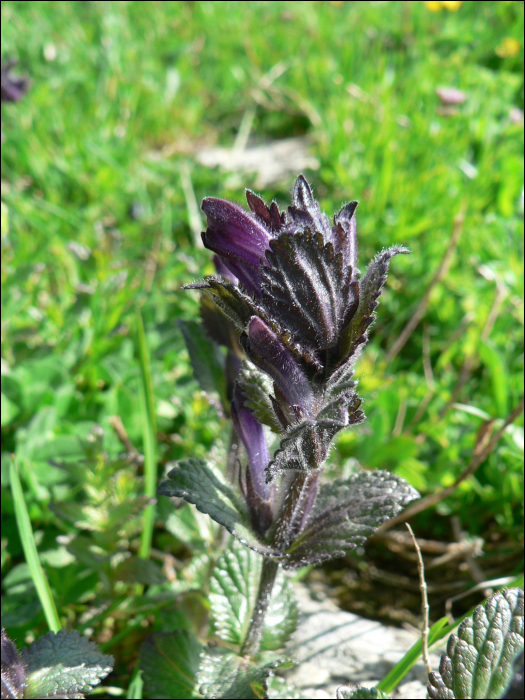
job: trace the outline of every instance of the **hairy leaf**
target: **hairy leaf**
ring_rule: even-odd
[[[262,311],[249,295],[244,293],[238,286],[219,280],[212,278],[208,278],[204,283],[192,285],[187,285],[186,289],[202,289],[233,323],[240,332],[244,331],[251,317],[257,314],[261,315]]]
[[[268,556],[279,556],[279,553],[261,541],[251,527],[249,517],[244,504],[236,495],[230,486],[223,482],[219,474],[211,470],[204,461],[191,458],[189,460],[179,462],[177,467],[168,473],[168,479],[160,484],[157,490],[158,495],[184,498],[187,502],[195,504],[199,511],[207,514],[214,520],[223,526],[243,544],[248,547]]]
[[[277,659],[264,662],[260,665],[252,663],[248,658],[241,657],[222,648],[218,647],[214,649],[208,649],[202,658],[199,673],[199,679],[201,683],[199,690],[205,697],[235,699],[268,698],[267,680],[272,670],[280,666],[281,662]]]
[[[227,404],[226,389],[226,380],[223,367],[225,361],[218,348],[209,338],[202,325],[194,321],[188,321],[178,320],[177,323],[183,335],[187,347],[195,377],[204,393],[217,393],[223,405]]]
[[[246,398],[246,403],[260,423],[269,426],[275,433],[282,433],[282,426],[275,412],[270,396],[272,389],[272,383],[268,375],[258,369],[250,363],[244,362],[237,380]]]
[[[260,565],[259,558],[254,552],[233,543],[229,550],[225,551],[217,563],[210,581],[210,613],[216,635],[227,642],[240,646],[244,639],[249,627],[260,575]]]
[[[270,266],[262,269],[262,302],[269,317],[277,319],[281,327],[287,330],[304,345],[310,347],[313,353],[318,350],[325,350],[335,346],[344,320],[348,314],[352,315],[357,307],[357,287],[352,282],[352,268],[343,264],[343,256],[335,254],[332,243],[325,243],[322,234],[306,230],[296,234],[284,234],[270,242],[271,250],[266,255]]]
[[[525,696],[524,679],[524,653],[523,651],[514,659],[513,666],[513,672],[512,679],[505,695],[505,700],[520,700]]]
[[[350,390],[327,402],[314,419],[308,418],[287,432],[267,469],[267,481],[271,481],[276,475],[283,471],[295,471],[309,473],[322,467],[328,455],[333,437],[341,430],[348,426],[361,423],[364,419],[364,414],[359,408],[361,401],[355,392]]]
[[[210,583],[210,595],[211,615],[216,635],[227,642],[241,646],[248,631],[256,598],[261,569],[261,557],[254,552],[243,547],[234,541],[218,561]],[[280,571],[275,582],[269,607],[264,622],[262,633],[261,651],[270,651],[282,648],[296,629],[298,610],[293,595],[292,589],[282,571]]]
[[[113,657],[102,654],[94,643],[90,642],[76,631],[70,632],[62,630],[57,633],[49,632],[22,650],[22,659],[27,670],[27,686],[23,698],[83,698],[96,685],[111,672],[114,662]]]
[[[282,570],[279,570],[273,587],[271,601],[264,620],[260,649],[264,651],[275,651],[284,647],[296,630],[299,613],[292,586]]]
[[[2,627],[1,634],[1,698],[22,698],[24,693],[26,674],[25,668],[21,657],[15,645]]]
[[[375,311],[379,304],[378,299],[386,281],[390,261],[396,254],[409,254],[408,249],[400,246],[394,246],[376,255],[369,265],[365,276],[359,283],[359,305],[355,314],[341,333],[340,350],[340,356],[344,358],[352,357],[359,351],[362,344],[366,342],[368,335],[368,330],[375,317]]]
[[[490,597],[486,603],[477,607],[472,617],[464,620],[458,628],[458,634],[449,636],[446,654],[442,655],[438,673],[430,673],[429,678],[428,693],[430,698],[502,698],[513,677],[513,661],[524,651],[524,590],[515,588],[499,592]]]
[[[147,697],[172,699],[195,698],[203,697],[198,688],[197,674],[200,666],[203,648],[191,631],[183,630],[170,633],[156,633],[148,637],[140,649],[140,666],[144,683],[144,691]]]
[[[346,480],[340,479],[322,486],[305,528],[287,551],[286,568],[294,568],[320,562],[330,558],[343,556],[348,551],[363,543],[380,525],[399,513],[408,503],[419,497],[419,493],[403,479],[384,471],[358,473]]]

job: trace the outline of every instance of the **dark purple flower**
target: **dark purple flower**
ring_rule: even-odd
[[[262,426],[257,420],[246,404],[246,399],[238,383],[234,390],[234,398],[231,409],[234,426],[245,447],[248,458],[248,468],[250,472],[250,476],[254,489],[262,499],[268,500],[270,490],[265,478],[265,471],[268,465],[270,457]]]
[[[213,300],[233,321],[241,333],[247,333],[250,343],[246,348],[253,361],[273,377],[282,390],[286,393],[282,360],[286,356],[286,366],[297,368],[310,380],[325,379],[352,355],[354,347],[366,341],[367,329],[374,317],[373,312],[386,275],[377,276],[377,285],[363,289],[357,267],[356,200],[347,204],[335,215],[333,225],[321,210],[305,178],[301,174],[294,185],[291,205],[286,213],[280,212],[275,202],[269,207],[249,189],[246,194],[251,214],[234,204],[215,198],[204,199],[202,207],[207,216],[208,227],[203,236],[205,246],[216,252],[223,264],[238,280],[240,285],[223,283],[212,279],[192,288],[208,289]],[[274,348],[278,337],[281,348],[274,360],[254,350],[248,326],[255,316],[273,333],[271,343]],[[388,260],[394,254],[407,251],[401,247],[387,251]],[[375,275],[374,262],[367,277]]]
[[[331,441],[339,430],[362,421],[364,417],[352,380],[355,363],[366,341],[392,256],[408,250],[395,246],[378,254],[361,277],[357,268],[356,201],[346,204],[335,216],[332,224],[320,208],[305,178],[301,174],[294,185],[291,204],[283,214],[274,202],[268,207],[254,192],[246,191],[251,214],[234,204],[214,198],[205,199],[202,206],[209,225],[203,236],[204,244],[214,251],[239,283],[215,277],[190,287],[204,290],[204,296],[233,321],[248,359],[273,380],[273,390],[262,419],[271,428],[277,420],[285,433],[279,449],[266,470],[267,481],[284,470],[304,472],[321,468],[328,454]]]
[[[11,73],[11,68],[16,65],[17,61],[15,60],[11,60],[1,65],[1,102],[17,102],[25,95],[29,87],[30,82],[28,78],[23,78],[15,76]]]
[[[241,343],[248,356],[254,363],[274,380],[276,391],[282,399],[281,406],[285,410],[289,407],[291,414],[287,411],[285,427],[291,423],[295,423],[298,418],[311,414],[313,405],[313,392],[309,382],[296,360],[274,332],[259,317],[253,316],[245,332],[241,337]]]
[[[230,202],[215,198],[205,198],[202,203],[202,209],[207,216],[208,228],[202,235],[204,245],[218,255],[224,264],[246,288],[250,292],[256,294],[260,291],[260,271],[265,259],[265,255],[271,235],[263,225],[239,206]]]

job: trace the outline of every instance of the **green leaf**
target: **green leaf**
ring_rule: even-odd
[[[203,697],[197,688],[197,673],[199,669],[202,650],[202,646],[191,632],[186,630],[169,633],[156,633],[148,637],[140,649],[140,667],[144,684],[144,694],[153,698],[179,699]]]
[[[1,396],[1,423],[2,427],[8,424],[19,414],[20,410],[2,391]]]
[[[490,374],[492,384],[493,396],[496,404],[497,416],[504,419],[508,412],[508,399],[509,395],[508,376],[508,372],[505,360],[499,352],[490,341],[482,341],[479,346],[479,354],[481,362],[484,364]]]
[[[199,690],[206,697],[234,699],[245,699],[268,698],[268,689],[267,680],[272,670],[282,665],[280,660],[274,659],[266,662],[261,665],[254,664],[247,658],[239,656],[222,648],[217,647],[216,649],[210,649],[203,655],[199,672],[200,685]]]
[[[165,519],[165,529],[180,541],[193,550],[202,548],[212,543],[216,535],[216,525],[189,504],[185,504],[182,508],[175,510],[171,510]]]
[[[430,698],[502,698],[513,676],[513,664],[516,657],[522,653],[524,646],[523,618],[524,614],[524,590],[513,588],[493,595],[485,604],[477,607],[472,617],[466,618],[459,627],[457,635],[450,635],[447,647],[447,654],[442,655],[438,673],[432,673],[429,677],[428,693]]]
[[[233,540],[231,546],[218,561],[210,582],[210,595],[211,615],[216,635],[225,641],[240,647],[246,637],[256,599],[261,569],[261,557],[256,553],[241,546]],[[296,629],[298,612],[291,587],[283,572],[279,571],[272,593],[270,604],[265,618],[262,632],[261,651],[271,651],[282,648]]]
[[[109,674],[113,668],[114,662],[113,657],[102,654],[94,643],[90,642],[76,631],[70,632],[62,630],[57,633],[50,632],[22,650],[22,657],[27,669],[27,687],[24,694],[24,698],[81,698]]]
[[[195,504],[198,510],[209,515],[214,520],[223,526],[245,546],[268,556],[281,556],[278,552],[260,540],[251,527],[248,514],[244,504],[233,491],[230,486],[223,482],[220,473],[211,470],[204,461],[191,458],[187,461],[181,461],[176,468],[169,472],[167,481],[161,482],[157,490],[158,495],[184,498],[187,502]]]
[[[389,700],[389,696],[376,688],[370,688],[359,686],[352,688],[346,686],[342,686],[337,689],[337,700],[366,700],[376,698]]]
[[[271,601],[264,620],[260,649],[264,651],[274,651],[283,648],[296,630],[299,613],[298,607],[293,592],[293,588],[289,580],[280,568],[277,575],[272,592]]]
[[[223,367],[224,362],[223,357],[218,347],[208,336],[201,323],[193,321],[178,320],[177,324],[183,335],[189,355],[191,364],[196,378],[203,391],[210,394],[217,393],[224,406],[227,402],[226,391],[226,379]]]
[[[244,639],[248,630],[256,596],[258,583],[260,576],[260,564],[258,556],[252,551],[233,544],[229,550],[225,551],[217,563],[210,581],[210,613],[216,635],[227,642],[240,646]]]

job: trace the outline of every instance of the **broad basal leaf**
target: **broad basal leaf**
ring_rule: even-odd
[[[22,659],[27,670],[27,686],[23,698],[83,698],[96,685],[111,672],[114,662],[113,657],[101,653],[95,644],[80,636],[78,632],[62,630],[57,633],[50,632],[22,650]]]
[[[442,655],[438,673],[430,673],[429,678],[428,693],[430,698],[502,698],[513,677],[513,661],[522,653],[524,646],[524,590],[514,588],[495,594],[483,605],[477,607],[472,618],[465,619],[458,628],[458,634],[450,636],[447,646],[447,654]]]
[[[197,674],[200,666],[203,647],[191,632],[183,630],[165,634],[156,633],[147,638],[141,648],[140,655],[140,666],[144,683],[144,695],[151,698],[182,699],[199,698],[203,697],[198,688]]]
[[[256,596],[260,572],[259,556],[250,550],[232,543],[230,549],[224,552],[218,561],[210,581],[210,612],[215,634],[226,642],[240,646],[244,641],[249,625]]]
[[[223,480],[218,473],[214,473],[203,461],[191,458],[187,461],[182,461],[168,475],[168,479],[160,484],[156,494],[168,496],[184,498],[187,502],[195,504],[200,511],[207,514],[214,520],[223,526],[246,546],[266,555],[281,556],[275,550],[261,541],[251,528],[249,517],[243,502]]]
[[[254,552],[241,546],[233,540],[230,547],[219,559],[210,582],[210,613],[216,635],[225,641],[240,647],[244,641],[249,628],[257,593],[261,569],[261,557]],[[270,604],[265,619],[262,634],[261,651],[269,651],[279,649],[283,647],[295,630],[298,616],[297,606],[290,586],[283,572],[279,571],[272,593]]]
[[[401,478],[384,471],[358,473],[346,480],[340,479],[322,486],[313,509],[301,534],[287,550],[285,567],[294,568],[341,556],[369,538],[381,524],[398,514],[410,502],[420,497],[418,492]]]
[[[201,683],[199,690],[207,698],[245,699],[268,698],[267,680],[272,670],[282,665],[279,660],[269,661],[260,665],[252,663],[248,658],[239,656],[222,648],[218,647],[206,651],[202,658],[198,676]]]

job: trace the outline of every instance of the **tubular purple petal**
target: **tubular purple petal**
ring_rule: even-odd
[[[269,249],[269,245],[272,235],[259,221],[236,204],[217,198],[205,198],[202,203],[202,209],[207,217],[208,228],[203,234],[203,241],[205,246],[219,255],[225,265],[246,287],[250,292],[259,293],[260,287],[260,267],[265,264],[265,252]]]
[[[265,480],[265,471],[270,458],[262,426],[254,416],[246,404],[246,397],[237,383],[234,389],[234,399],[231,406],[231,413],[235,428],[245,447],[248,457],[254,489],[264,500],[268,500],[270,487]]]
[[[303,414],[311,415],[313,407],[313,393],[309,381],[300,368],[292,354],[288,351],[277,335],[257,316],[253,316],[248,326],[247,335],[241,337],[241,343],[252,361],[275,381],[286,401],[290,407],[299,407]]]
[[[213,255],[213,262],[216,268],[217,274],[223,277],[233,284],[237,284],[238,280],[236,276],[232,274],[232,273],[225,265],[221,259],[218,255]]]

